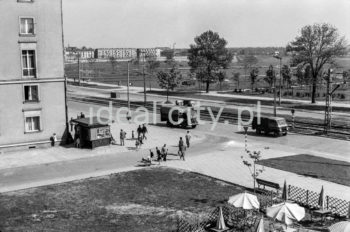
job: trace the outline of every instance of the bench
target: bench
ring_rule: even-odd
[[[267,190],[265,188],[266,186],[272,188],[276,190],[277,196],[278,194],[279,189],[280,191],[280,185],[277,183],[276,183],[269,181],[257,178],[256,177],[256,181],[258,185],[258,189],[261,190],[263,191],[261,192],[267,192]],[[260,187],[262,184],[263,188]]]

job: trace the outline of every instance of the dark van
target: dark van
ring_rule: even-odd
[[[261,134],[263,132],[267,135],[272,132],[274,136],[287,135],[288,130],[288,126],[286,121],[285,118],[279,117],[261,117],[260,120],[260,124],[258,124],[258,122],[257,117],[254,117],[253,120],[252,124],[252,128],[254,131],[255,129],[257,134]]]

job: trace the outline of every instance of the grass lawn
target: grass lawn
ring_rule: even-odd
[[[265,166],[274,168],[303,175],[311,176],[317,178],[340,184],[350,186],[350,163],[342,161],[335,160],[304,154],[299,155],[285,157],[268,159],[260,161],[259,163]]]
[[[173,231],[176,227],[177,214],[188,215],[207,213],[219,205],[227,201],[228,197],[243,191],[240,187],[226,184],[217,180],[192,173],[163,168],[152,168],[77,181],[7,193],[0,196],[0,231],[121,231],[125,232],[166,231]]]

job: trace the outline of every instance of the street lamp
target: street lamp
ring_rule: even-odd
[[[146,86],[145,71],[145,56],[146,52],[144,51],[140,51],[141,55],[142,57],[143,55],[143,67],[142,71],[143,79],[144,95],[144,106],[146,107],[147,98],[146,95]]]
[[[274,93],[274,98],[273,111],[275,118],[277,113],[276,106],[276,78],[275,73],[273,69],[273,67],[274,66],[270,65],[269,70],[269,75],[273,76],[272,77]]]
[[[130,110],[130,100],[129,93],[130,77],[130,62],[132,62],[132,58],[131,60],[128,60],[127,63],[127,99],[128,109],[128,113]]]
[[[280,56],[278,51],[276,51],[273,57],[280,60],[279,73],[280,78],[279,81],[279,107],[281,104],[281,84],[282,78],[281,71],[282,61],[282,57]]]

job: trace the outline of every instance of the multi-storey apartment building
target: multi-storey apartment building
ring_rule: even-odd
[[[0,22],[0,143],[0,149],[24,147],[34,147],[44,144],[49,144],[49,139],[55,132],[59,140],[64,133],[66,128],[65,86],[64,73],[62,11],[62,4],[61,0],[5,0],[0,2],[0,14],[2,18]]]
[[[117,59],[130,59],[138,57],[138,56],[143,57],[141,56],[152,57],[160,57],[160,51],[162,50],[155,48],[143,48],[139,49],[133,48],[99,48],[95,50],[95,58],[102,59],[106,59],[110,57],[113,57]],[[137,54],[138,51],[141,54]]]

